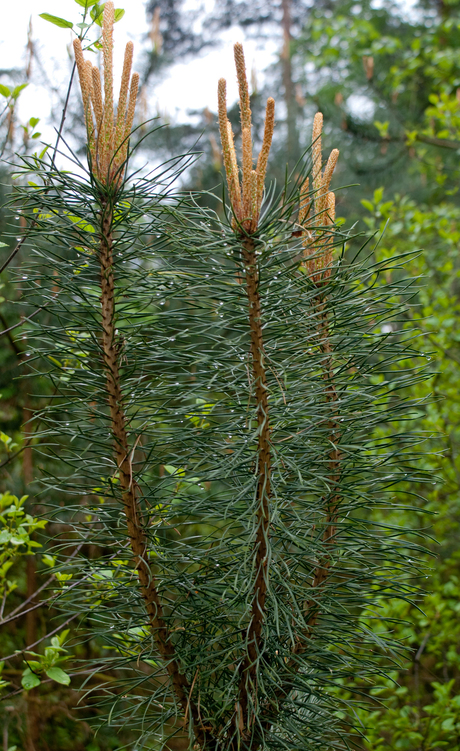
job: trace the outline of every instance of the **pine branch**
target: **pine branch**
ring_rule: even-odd
[[[103,200],[101,214],[100,273],[102,328],[102,347],[106,377],[106,383],[111,423],[111,428],[114,440],[116,460],[128,535],[140,586],[141,593],[152,633],[159,652],[164,661],[176,696],[185,714],[189,711],[193,718],[197,740],[203,742],[205,738],[198,719],[198,710],[190,696],[190,688],[185,674],[180,670],[169,630],[163,614],[163,608],[158,591],[155,577],[148,559],[147,540],[139,512],[137,497],[137,485],[132,476],[132,452],[129,445],[119,366],[119,352],[115,330],[115,291],[113,267],[113,209],[109,201]]]
[[[340,495],[337,491],[340,479],[341,454],[338,446],[340,439],[337,410],[338,397],[334,379],[334,373],[333,352],[330,337],[327,303],[325,299],[318,296],[315,301],[319,315],[319,344],[321,351],[325,356],[323,363],[323,377],[325,384],[325,398],[331,409],[331,417],[328,423],[330,451],[328,467],[329,471],[327,481],[332,490],[331,496],[324,499],[326,510],[326,521],[322,539],[326,551],[315,572],[312,587],[315,590],[321,589],[328,575],[331,563],[328,551],[335,538],[337,517],[340,500]],[[318,610],[316,605],[311,602],[306,609],[312,613],[307,619],[311,630],[318,617]]]
[[[257,528],[254,546],[254,567],[255,575],[253,600],[251,610],[251,618],[246,637],[247,653],[242,665],[241,677],[239,689],[239,715],[236,719],[242,731],[243,738],[248,735],[249,723],[249,694],[257,692],[257,665],[262,649],[262,628],[266,613],[266,600],[268,577],[268,559],[269,503],[271,491],[271,457],[268,395],[263,342],[261,305],[259,289],[259,277],[255,242],[251,237],[243,240],[243,258],[246,271],[246,285],[248,301],[251,348],[252,375],[257,407],[258,441],[256,466],[257,478],[256,500]]]

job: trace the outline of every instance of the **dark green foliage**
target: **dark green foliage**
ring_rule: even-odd
[[[429,0],[415,4],[413,12],[405,13],[386,2],[380,9],[368,1],[357,4],[335,0],[329,5],[330,15],[313,10],[296,50],[296,63],[310,62],[306,84],[314,88],[316,101],[342,139],[341,166],[347,161],[347,176],[341,173],[342,182],[359,182],[361,187],[346,192],[338,212],[354,217],[362,214],[371,234],[388,226],[377,256],[381,261],[415,248],[422,250],[408,265],[409,274],[423,278],[407,326],[416,318],[421,329],[420,348],[433,353],[429,367],[432,377],[428,386],[433,395],[430,406],[415,413],[411,428],[431,436],[422,465],[437,478],[436,484],[417,487],[419,506],[433,513],[431,553],[435,556],[427,586],[428,594],[420,604],[421,612],[414,607],[390,604],[385,609],[386,616],[405,619],[394,631],[410,648],[407,659],[380,691],[371,692],[384,706],[374,703],[372,715],[361,714],[368,738],[361,746],[371,751],[459,749],[459,707],[458,590],[460,575],[458,553],[459,504],[458,357],[458,244],[459,222],[458,193],[458,152],[460,137],[458,114],[459,60],[458,48],[459,5],[457,1],[439,3]],[[349,95],[365,96],[375,107],[374,112],[349,107]],[[421,399],[427,392],[427,384],[411,387],[410,395]],[[362,56],[373,56],[373,75],[368,80]],[[407,511],[405,518],[408,525],[426,524]]]
[[[362,195],[383,185],[419,200],[436,203],[443,199],[446,189],[456,191],[458,182],[456,119],[457,106],[456,93],[460,83],[459,34],[459,2],[438,3],[433,0],[415,4],[413,12],[406,13],[398,3],[386,2],[378,8],[370,1],[334,0],[323,7],[315,7],[305,20],[303,32],[295,42],[294,62],[304,86],[313,96],[317,107],[323,111],[335,138],[340,137],[348,173],[343,182],[359,183]],[[349,195],[344,204],[344,214],[355,216],[355,201]]]
[[[32,306],[38,295],[47,308],[33,326],[34,366],[45,369],[54,391],[50,406],[41,413],[40,450],[58,468],[47,484],[61,499],[52,517],[70,530],[60,540],[61,588],[60,604],[66,614],[79,616],[82,632],[103,645],[100,658],[85,669],[115,676],[90,685],[112,726],[133,729],[150,749],[168,737],[188,735],[204,748],[298,749],[343,748],[348,730],[334,688],[358,674],[374,683],[388,669],[373,657],[383,650],[390,666],[400,648],[390,636],[359,620],[359,613],[393,597],[405,599],[414,593],[412,558],[420,543],[397,524],[375,523],[371,514],[394,504],[397,483],[424,479],[410,468],[416,448],[413,436],[400,430],[393,438],[375,439],[374,427],[406,417],[416,405],[399,397],[403,389],[420,379],[408,338],[398,324],[410,286],[403,273],[404,259],[394,263],[396,281],[383,287],[375,283],[385,268],[359,257],[346,265],[338,249],[331,276],[315,283],[300,266],[301,246],[294,233],[297,189],[265,203],[265,214],[254,237],[264,345],[260,351],[269,397],[271,484],[263,578],[268,589],[254,663],[248,664],[250,614],[256,591],[257,482],[260,474],[255,384],[251,369],[248,303],[241,238],[213,214],[197,208],[192,198],[173,196],[169,183],[178,163],[149,177],[135,176],[116,191],[82,175],[52,171],[45,163],[27,159],[26,167],[44,187],[21,189],[27,220],[34,220],[35,260],[23,285]],[[102,340],[100,247],[106,236],[107,205],[112,216],[115,350],[129,445],[130,488],[123,487],[114,448],[117,436],[107,405],[108,374]],[[137,490],[136,527],[149,543],[137,568],[145,564],[160,601],[171,654],[164,660],[160,630],[149,623],[132,556],[133,532],[128,533],[125,497]],[[174,663],[184,678],[185,703],[169,681]],[[78,555],[69,559],[69,544],[84,543]],[[391,319],[392,335],[383,327]],[[347,238],[337,233],[337,246]]]

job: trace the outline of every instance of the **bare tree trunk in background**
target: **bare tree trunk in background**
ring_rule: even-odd
[[[32,447],[30,443],[32,430],[31,429],[30,421],[33,417],[33,413],[26,401],[26,404],[23,408],[23,431],[24,441],[26,445],[23,451],[23,478],[26,494],[28,491],[28,487],[33,483],[33,468]]]
[[[299,136],[297,130],[297,104],[295,94],[295,88],[292,77],[291,50],[291,43],[292,39],[291,30],[291,0],[282,0],[282,10],[283,46],[281,55],[282,65],[282,74],[286,108],[287,115],[287,158],[291,168],[293,167],[299,157]]]

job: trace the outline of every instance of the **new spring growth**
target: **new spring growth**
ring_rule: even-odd
[[[303,245],[303,260],[302,265],[306,268],[311,279],[316,284],[329,277],[331,272],[333,239],[333,228],[335,220],[335,193],[329,190],[331,180],[339,155],[339,149],[333,149],[325,167],[322,172],[322,146],[321,139],[323,124],[323,115],[319,111],[314,118],[312,137],[312,172],[313,194],[309,189],[310,181],[308,176],[301,187],[298,223],[302,229]]]
[[[239,90],[239,98],[242,134],[242,181],[240,185],[240,173],[234,143],[232,128],[227,116],[226,93],[226,80],[221,78],[218,84],[218,111],[223,160],[225,168],[230,200],[234,215],[233,226],[245,232],[252,233],[257,229],[264,188],[265,176],[273,134],[275,101],[272,97],[267,100],[263,142],[255,170],[254,168],[252,148],[252,125],[249,92],[243,48],[238,42],[234,47],[234,54]]]
[[[114,4],[109,0],[105,4],[103,15],[102,34],[103,60],[103,82],[98,68],[84,58],[80,39],[76,39],[73,43],[83,102],[92,173],[104,184],[121,183],[128,150],[128,141],[132,128],[139,83],[139,73],[131,73],[133,54],[133,42],[128,42],[126,46],[117,111],[115,118],[113,91],[113,44]]]

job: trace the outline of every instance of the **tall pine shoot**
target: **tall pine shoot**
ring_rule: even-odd
[[[345,257],[346,234],[335,222],[335,194],[329,188],[339,153],[334,149],[324,165],[321,142],[322,114],[315,116],[311,154],[280,192],[264,185],[275,122],[275,101],[268,99],[263,144],[254,163],[250,103],[242,46],[234,45],[241,114],[242,156],[240,168],[226,108],[226,81],[218,83],[218,113],[228,193],[225,220],[198,205],[196,198],[173,191],[173,181],[190,160],[189,154],[152,170],[130,173],[131,138],[139,77],[131,72],[133,49],[128,43],[116,111],[112,68],[114,5],[108,1],[103,16],[103,74],[86,59],[77,40],[75,50],[87,129],[88,167],[71,155],[75,170],[59,170],[45,159],[26,158],[24,169],[35,174],[35,186],[20,189],[36,250],[26,287],[31,302],[45,307],[34,319],[35,366],[46,371],[54,393],[40,417],[41,447],[55,471],[46,481],[58,501],[53,515],[66,531],[55,544],[61,581],[60,606],[80,624],[79,639],[98,639],[100,659],[81,668],[90,675],[79,684],[87,702],[97,703],[104,722],[136,732],[139,747],[228,751],[342,749],[354,734],[351,702],[340,691],[357,674],[374,686],[382,673],[381,653],[395,661],[400,646],[392,641],[391,632],[377,633],[359,617],[389,597],[411,596],[411,560],[417,545],[407,530],[373,523],[373,509],[397,504],[396,484],[411,481],[412,436],[399,432],[393,445],[378,439],[378,424],[402,419],[414,407],[403,398],[404,386],[420,376],[408,368],[410,344],[398,323],[403,311],[394,303],[411,286],[404,276],[404,258],[394,286],[375,284],[384,269],[373,263],[371,252]]]

